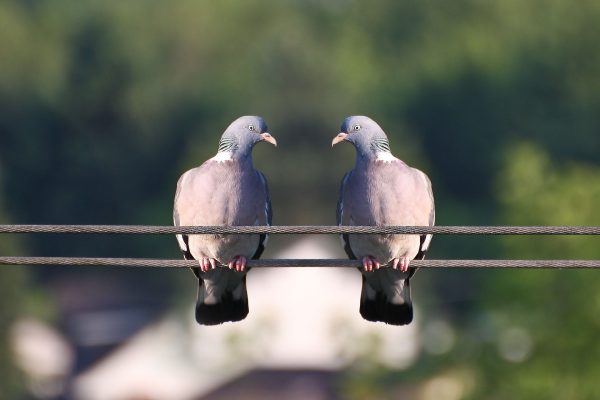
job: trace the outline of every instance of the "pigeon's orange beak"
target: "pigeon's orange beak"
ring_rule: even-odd
[[[340,132],[332,141],[332,147],[338,143],[347,139],[348,134],[343,132]]]
[[[276,147],[277,147],[277,143],[276,139],[267,132],[260,134],[261,140],[270,143]]]

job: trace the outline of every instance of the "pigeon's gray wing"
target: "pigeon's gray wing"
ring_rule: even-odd
[[[263,185],[266,196],[266,200],[264,205],[265,225],[272,226],[272,211],[271,200],[267,182],[266,178],[259,170],[257,172]],[[268,239],[268,235],[262,233],[259,237],[259,244],[256,251],[252,257],[252,259],[259,259],[264,251],[266,243]]]
[[[431,205],[429,212],[429,221],[428,226],[435,226],[435,211],[434,200],[431,182],[425,173],[416,170],[421,174],[425,180],[427,185],[428,193]],[[419,251],[415,257],[415,259],[421,260],[425,258],[425,255],[429,247],[432,237],[431,233],[427,235],[420,235],[420,242]],[[412,272],[411,277],[417,269],[412,269],[413,273]]]
[[[362,169],[356,168],[351,176],[347,179],[345,192],[343,220],[344,224],[380,226],[411,226],[430,225],[433,220],[433,202],[430,183],[425,174],[418,170],[410,167],[398,160],[387,164],[381,163]],[[425,234],[423,238],[413,235],[349,235],[349,242],[354,254],[359,258],[369,255],[374,257],[383,263],[388,263],[391,259],[403,257],[414,259],[418,252],[427,250],[431,237]]]
[[[180,179],[175,199],[174,222],[181,225],[203,225],[226,226],[255,225],[267,225],[271,212],[267,210],[267,190],[262,177],[249,165],[237,165],[211,160],[185,173]],[[189,251],[196,260],[202,257],[214,258],[222,264],[226,264],[236,256],[243,256],[249,259],[255,254],[259,246],[259,235],[187,235],[182,235],[177,238],[182,251]]]
[[[380,164],[367,170],[357,172],[347,184],[352,186],[346,190],[349,196],[347,200],[351,220],[358,225],[394,226],[431,225],[434,219],[431,185],[425,174],[399,161],[385,164]],[[406,273],[388,268],[383,268],[377,271],[364,273],[360,310],[362,316],[369,321],[382,321],[389,324],[402,325],[410,323],[413,317],[413,310],[410,289],[410,279],[416,271],[412,268]],[[431,240],[431,235],[416,236],[412,235],[350,235],[349,242],[354,254],[359,258],[369,255],[374,256],[385,264],[392,258],[406,257],[410,259],[423,258]]]
[[[185,259],[190,260],[195,259],[190,252],[189,249],[188,235],[183,235],[179,234],[175,236]],[[179,213],[177,206],[179,198],[181,191],[182,177],[178,180],[177,187],[175,197],[175,205],[173,211],[173,218],[175,226],[181,226]]]
[[[175,225],[252,225],[255,221],[253,206],[254,202],[243,203],[236,196],[245,196],[254,182],[244,183],[243,177],[235,174],[236,169],[214,161],[208,161],[200,166],[184,173],[179,181],[175,197],[174,212],[173,216]],[[196,319],[199,324],[211,325],[244,319],[248,313],[248,304],[245,280],[245,274],[219,267],[202,273],[198,267],[192,269],[198,280],[198,297],[196,305]],[[228,262],[232,253],[248,247],[246,241],[253,240],[245,235],[176,235],[179,245],[186,259],[199,259],[203,257],[215,258],[222,263]],[[250,258],[254,252],[240,254]],[[240,182],[239,186],[232,182]]]
[[[339,227],[343,224],[344,202],[344,193],[346,184],[350,175],[351,175],[352,171],[350,171],[344,175],[341,183],[337,205],[336,216],[336,222]],[[356,259],[356,257],[352,251],[350,247],[348,234],[342,234],[341,238],[344,250],[349,258],[350,259]]]

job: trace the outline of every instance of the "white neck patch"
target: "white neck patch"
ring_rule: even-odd
[[[232,156],[232,152],[228,152],[224,151],[225,152],[218,152],[212,159],[213,161],[220,162],[224,162],[231,161],[233,160]]]
[[[387,163],[390,162],[390,163],[397,160],[398,159],[391,154],[393,153],[387,152],[377,152],[376,155],[376,161]]]

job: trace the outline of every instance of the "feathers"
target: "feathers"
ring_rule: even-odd
[[[372,139],[371,146],[372,150],[376,153],[382,152],[391,153],[391,152],[388,139],[383,137],[377,137]]]
[[[392,282],[397,292],[401,293],[402,297],[401,301],[390,301],[384,290],[377,290],[373,288],[364,275],[363,276],[361,296],[359,311],[362,317],[369,321],[376,322],[380,321],[393,325],[405,325],[410,323],[413,318],[413,310],[410,291],[410,279],[394,279],[394,277],[387,277],[383,275],[386,270],[379,270],[372,273],[380,275],[380,280],[387,279]],[[391,285],[388,281],[387,285]]]
[[[337,137],[354,145],[357,151],[356,165],[342,180],[337,209],[337,225],[370,225],[374,226],[411,225],[434,225],[434,205],[431,185],[426,175],[420,171],[407,165],[392,155],[386,135],[374,121],[364,116],[348,117],[342,125],[342,132]],[[415,270],[407,268],[410,260],[423,258],[431,240],[431,235],[342,235],[343,246],[349,258],[362,260],[364,265],[360,312],[363,318],[372,321],[380,321],[396,325],[410,324],[413,317],[410,282]],[[384,267],[370,272],[371,266],[365,259],[374,259]],[[384,266],[389,264],[404,265],[406,269]]]
[[[218,151],[217,153],[230,152],[231,152],[237,149],[238,145],[237,146],[237,141],[232,137],[222,137],[219,142]]]
[[[273,217],[266,179],[263,174],[255,170],[252,163],[251,151],[254,144],[263,140],[274,143],[274,139],[263,131],[267,126],[260,117],[241,117],[230,125],[221,138],[217,155],[199,166],[184,173],[178,181],[174,205],[174,225],[212,225],[225,226],[248,225],[270,225]],[[177,235],[178,244],[185,258],[199,260],[199,268],[192,269],[198,280],[198,297],[196,307],[196,319],[199,324],[211,325],[244,319],[248,313],[245,259],[258,259],[266,246],[266,235]]]
[[[236,322],[244,319],[249,314],[248,300],[245,275],[240,279],[234,276],[237,272],[223,269],[217,273],[219,276],[219,281],[215,281],[198,276],[198,289],[197,300],[195,310],[195,318],[198,323],[204,325],[216,325],[225,322]],[[231,287],[227,283],[228,280],[235,282]]]

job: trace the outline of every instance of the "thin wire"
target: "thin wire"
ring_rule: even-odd
[[[385,226],[243,226],[158,226],[136,225],[0,225],[0,233],[66,233],[89,234],[157,234],[161,235],[184,234],[341,234],[408,234],[465,235],[600,235],[600,226]]]
[[[58,266],[101,266],[132,267],[169,268],[183,268],[198,267],[198,262],[193,260],[143,259],[133,258],[88,258],[66,257],[0,257],[0,265],[35,265]],[[600,268],[600,260],[412,260],[410,266],[417,268],[534,268],[540,269],[545,268],[554,268],[558,269],[567,268],[577,269],[582,268]],[[267,259],[263,260],[250,260],[247,265],[249,268],[294,267],[330,267],[361,268],[360,262],[355,260],[339,259]]]

